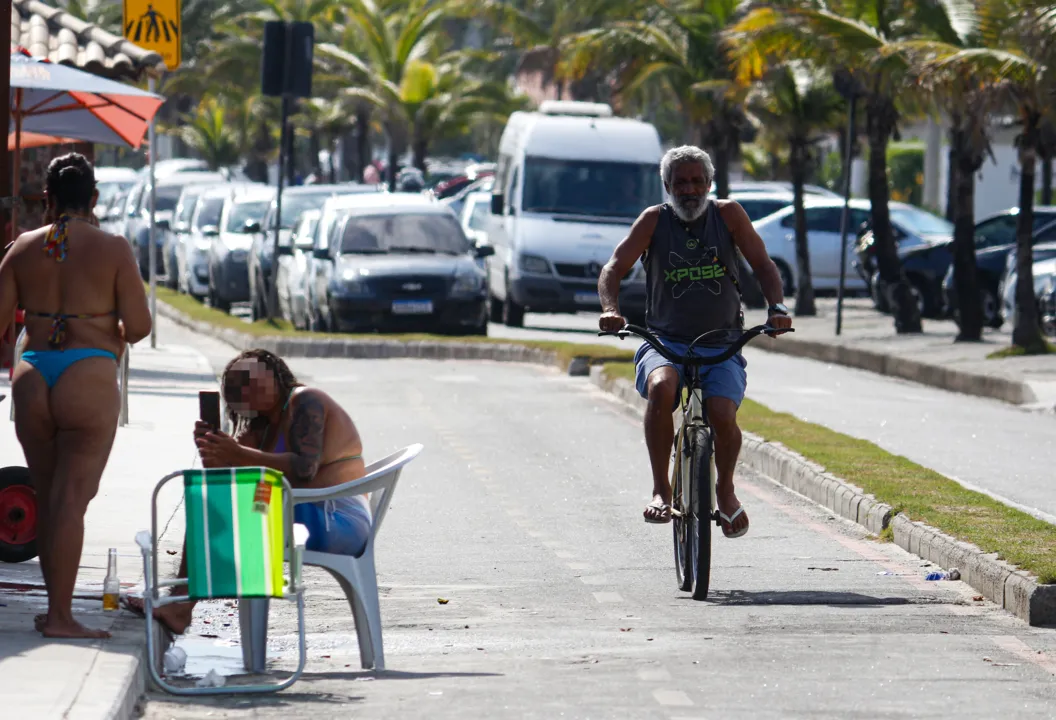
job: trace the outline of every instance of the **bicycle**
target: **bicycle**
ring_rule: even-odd
[[[722,353],[709,357],[694,355],[694,347],[716,330],[699,336],[688,347],[688,355],[677,355],[662,345],[654,334],[643,328],[628,324],[622,330],[614,332],[599,332],[599,336],[615,336],[623,339],[632,334],[641,338],[671,362],[682,367],[686,388],[681,397],[682,421],[674,440],[674,465],[671,472],[672,499],[671,508],[676,571],[679,589],[691,593],[694,600],[706,600],[709,588],[711,551],[711,523],[721,527],[715,496],[716,474],[711,430],[704,407],[699,371],[700,366],[717,365],[733,357],[752,339],[763,334],[774,336],[794,329],[777,329],[763,324],[746,331]]]

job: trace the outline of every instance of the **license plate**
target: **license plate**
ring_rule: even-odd
[[[598,293],[594,292],[577,292],[574,296],[574,301],[578,304],[600,304],[600,299]]]
[[[414,315],[429,314],[433,313],[433,305],[432,301],[426,300],[407,300],[405,301],[394,301],[392,304],[392,313],[398,315]]]

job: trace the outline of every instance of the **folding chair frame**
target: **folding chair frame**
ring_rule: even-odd
[[[159,592],[161,588],[188,584],[188,578],[179,578],[171,580],[158,580],[158,537],[157,498],[162,487],[171,480],[184,475],[184,471],[177,471],[162,478],[155,487],[151,503],[151,548],[141,548],[144,565],[144,609],[146,620],[147,642],[147,663],[152,680],[165,691],[175,695],[208,695],[277,692],[289,687],[299,679],[306,665],[306,646],[304,612],[304,588],[301,576],[301,570],[304,547],[294,547],[292,488],[283,476],[283,499],[285,534],[284,543],[290,564],[289,589],[284,598],[296,603],[298,615],[299,659],[297,668],[289,678],[281,683],[277,683],[200,688],[196,687],[177,687],[163,680],[157,666],[153,612],[155,608],[190,600],[189,595],[160,597]],[[242,601],[251,601],[257,598],[233,598]]]

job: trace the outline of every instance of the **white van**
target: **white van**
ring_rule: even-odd
[[[630,119],[612,117],[612,108],[603,104],[551,101],[542,103],[537,112],[513,112],[501,138],[487,239],[497,252],[489,261],[492,321],[521,327],[525,312],[566,313],[601,310],[597,290],[598,275],[618,243],[626,237],[633,222],[646,207],[664,202],[664,193],[659,172],[662,150],[659,136],[653,125]],[[645,274],[640,262],[623,281],[619,305],[624,315],[642,322],[645,312]]]

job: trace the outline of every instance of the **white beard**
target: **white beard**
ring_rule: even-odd
[[[692,223],[702,216],[706,210],[710,200],[706,197],[701,199],[701,201],[695,210],[690,210],[683,205],[676,196],[671,196],[671,205],[677,216],[683,221],[687,223]]]

